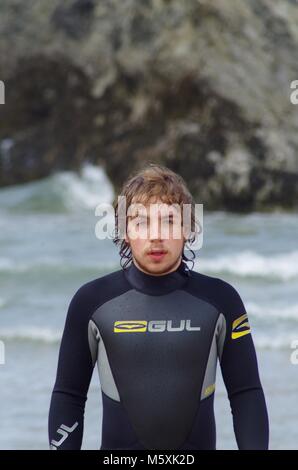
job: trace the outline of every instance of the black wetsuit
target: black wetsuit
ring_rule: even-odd
[[[77,290],[70,303],[60,347],[57,374],[51,400],[49,416],[49,440],[51,449],[80,449],[82,441],[85,403],[93,370],[96,362],[99,374],[103,408],[102,435],[101,449],[216,449],[216,430],[213,404],[217,361],[219,360],[232,411],[234,430],[239,449],[268,449],[268,418],[265,400],[259,376],[256,354],[244,305],[236,289],[225,281],[189,270],[183,260],[176,271],[160,276],[154,276],[143,272],[132,262],[128,268],[119,270],[86,283]]]

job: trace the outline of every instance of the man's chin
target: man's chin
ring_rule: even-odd
[[[142,270],[154,275],[162,275],[167,273],[175,268],[175,270],[178,266],[178,260],[172,260],[172,262],[168,262],[170,261],[165,259],[157,261],[155,260],[146,260],[146,262],[143,261],[139,262],[136,258],[136,261],[138,265]]]

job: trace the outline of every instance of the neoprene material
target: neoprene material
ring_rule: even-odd
[[[49,415],[49,441],[51,449],[80,449],[82,444],[85,404],[94,366],[98,367],[103,407],[101,449],[216,449],[216,429],[214,413],[214,397],[217,366],[219,362],[231,407],[235,436],[239,449],[268,449],[269,425],[265,398],[260,380],[255,349],[246,310],[239,294],[232,285],[218,278],[209,276],[190,270],[183,260],[177,270],[162,276],[156,276],[144,273],[132,262],[128,268],[119,270],[86,283],[77,290],[69,305],[59,353],[57,373],[51,399]]]

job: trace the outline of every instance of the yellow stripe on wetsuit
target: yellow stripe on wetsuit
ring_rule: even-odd
[[[248,322],[248,318],[247,314],[244,314],[238,318],[233,322],[232,327],[232,339],[236,339],[248,334],[251,332],[249,323]],[[243,331],[238,331],[240,329]]]

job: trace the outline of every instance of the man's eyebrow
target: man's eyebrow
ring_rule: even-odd
[[[149,218],[148,215],[142,214],[137,214],[139,213],[132,215],[127,216],[130,217],[132,219],[137,218],[135,217],[145,218]]]

